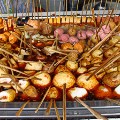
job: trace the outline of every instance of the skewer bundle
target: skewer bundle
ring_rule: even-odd
[[[36,110],[35,113],[37,113],[44,100],[49,100],[51,101],[47,110],[48,114],[50,111],[51,105],[54,100],[54,105],[58,120],[60,118],[55,101],[56,100],[63,100],[63,119],[66,120],[66,100],[75,100],[79,102],[84,106],[86,106],[82,100],[88,99],[92,93],[94,97],[90,99],[97,99],[120,98],[120,93],[117,87],[119,87],[120,83],[120,38],[119,34],[120,30],[120,16],[112,16],[114,11],[113,9],[106,17],[100,17],[94,15],[94,9],[92,9],[92,16],[87,17],[82,15],[78,16],[71,13],[71,16],[67,16],[67,3],[66,6],[66,16],[55,16],[55,18],[48,17],[48,8],[49,4],[48,0],[46,0],[47,12],[47,19],[29,19],[28,18],[28,22],[20,20],[19,23],[25,26],[17,26],[16,21],[18,20],[9,16],[7,20],[0,18],[0,58],[1,56],[0,65],[0,86],[2,87],[2,91],[0,93],[0,102],[8,101],[8,102],[20,100],[27,101],[16,114],[18,116],[20,115],[23,108],[31,101],[41,101]],[[87,106],[87,109],[91,111],[93,115],[98,118],[107,119],[103,117]],[[33,14],[32,18],[35,17],[35,7],[33,3]],[[60,4],[59,11],[61,7],[61,2]],[[41,4],[39,0],[40,6],[41,10]],[[62,93],[63,97],[60,96]],[[16,9],[17,12],[17,6]],[[38,13],[38,7],[37,10]],[[29,9],[28,12],[29,15]]]

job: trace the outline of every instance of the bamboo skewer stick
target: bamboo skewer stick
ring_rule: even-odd
[[[93,109],[91,108],[84,102],[77,97],[75,97],[75,100],[79,103],[81,104],[91,112],[97,119],[108,120],[107,118],[103,116],[99,113]]]
[[[110,102],[114,103],[118,105],[120,105],[120,101],[111,99],[112,98],[106,98],[106,100],[108,100]]]
[[[98,71],[99,73],[99,70],[106,66],[107,63],[120,51],[120,48],[114,52],[107,60],[100,65],[101,66],[97,68],[96,71],[93,72],[87,79],[87,80],[97,73]],[[120,56],[119,55],[119,57],[120,57]]]
[[[17,18],[18,6],[18,0],[16,0],[16,18]]]
[[[48,12],[49,4],[48,6],[49,2],[50,1],[46,0],[46,10],[47,18],[47,22],[49,20],[48,17]]]
[[[46,115],[49,115],[50,114],[50,110],[52,106],[53,102],[53,99],[51,99],[46,110]]]
[[[38,106],[36,110],[35,109],[35,113],[37,113],[42,104],[45,99],[45,98],[49,91],[51,87],[51,85],[46,92],[44,96]]]
[[[54,101],[54,106],[57,118],[57,120],[61,120],[60,117],[57,107],[55,99]]]
[[[66,18],[67,16],[68,13],[67,12],[68,6],[67,7],[68,3],[68,2],[69,1],[65,0],[65,2],[66,8],[65,6],[66,10]]]
[[[7,69],[12,70],[12,71],[17,72],[24,75],[28,76],[29,75],[25,73],[20,71],[7,66],[0,64],[0,67],[3,67]]]
[[[30,101],[29,100],[23,104],[20,109],[16,112],[16,116],[20,116],[22,112],[25,107]]]
[[[63,86],[63,120],[66,120],[66,82]]]
[[[101,46],[103,43],[107,41],[110,36],[112,36],[112,35],[116,29],[120,26],[120,24],[118,24],[106,37],[92,48],[91,50],[87,52],[89,54],[90,53]],[[78,62],[84,58],[85,57],[81,57],[78,61]]]

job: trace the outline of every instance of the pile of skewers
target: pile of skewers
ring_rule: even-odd
[[[28,17],[26,21],[12,17],[8,17],[8,19],[0,18],[0,84],[1,87],[0,92],[0,102],[27,101],[19,110],[16,115],[20,115],[24,107],[31,101],[41,101],[36,110],[35,113],[37,113],[44,100],[50,101],[48,108],[45,113],[49,114],[53,101],[54,105],[58,119],[60,119],[59,113],[55,102],[56,100],[63,101],[63,119],[66,120],[66,100],[75,100],[80,103],[88,109],[96,118],[103,119],[107,119],[95,111],[85,104],[82,100],[91,99],[105,99],[109,100],[117,98],[118,100],[120,97],[120,34],[119,36],[120,28],[120,23],[119,16],[114,16],[113,14],[114,10],[108,11],[108,15],[106,17],[94,15],[94,9],[92,9],[92,16],[87,17],[82,15],[78,17],[73,14],[71,16],[67,16],[67,8],[66,11],[66,16],[55,16],[55,18],[48,18],[48,14],[46,19],[29,19]],[[17,26],[18,22],[24,26]]]

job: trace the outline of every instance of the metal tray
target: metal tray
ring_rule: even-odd
[[[23,103],[24,102],[13,102],[9,103],[0,103],[0,119],[5,118],[9,118],[14,119],[18,118],[31,119],[36,118],[45,119],[45,120],[49,118],[49,120],[52,119],[56,119],[56,116],[54,108],[51,108],[51,110],[50,115],[45,115],[45,111],[47,107],[48,103],[49,102],[44,102],[38,112],[39,113],[35,113],[36,107],[38,106],[39,102],[31,102],[26,106],[22,112],[21,116],[17,117],[16,114],[16,113],[19,109]],[[117,105],[109,102],[106,100],[94,100],[90,101],[85,101],[88,105],[100,113],[108,118],[120,118],[120,106]],[[72,101],[68,101],[67,104],[67,119],[77,120],[79,118],[95,118],[87,109],[80,104],[76,102]],[[62,102],[57,102],[56,101],[60,116],[62,117]]]

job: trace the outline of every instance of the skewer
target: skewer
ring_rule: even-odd
[[[77,17],[79,4],[79,0],[77,2],[76,14],[76,18]]]
[[[30,8],[29,10],[30,6],[30,0],[28,0],[27,4],[28,3],[27,11],[28,15],[29,17]]]
[[[110,102],[114,103],[118,105],[120,105],[120,101],[111,99],[112,98],[106,98],[106,100],[108,100]]]
[[[114,7],[115,9],[116,7],[114,17],[116,16],[117,8],[118,5],[117,5],[119,2],[119,0],[116,0],[116,3]]]
[[[4,67],[5,68],[19,73],[27,76],[29,75],[25,73],[20,71],[7,66],[0,64],[0,67]]]
[[[49,4],[48,6],[49,2],[50,1],[46,0],[46,6],[47,18],[47,22],[49,20],[48,17],[48,12]]]
[[[97,17],[100,16],[100,8],[99,6],[98,15]],[[102,3],[102,0],[100,2],[100,7]]]
[[[17,18],[18,6],[18,0],[16,0],[16,18]]]
[[[61,2],[60,0],[59,9],[59,16],[61,19],[61,13],[60,15],[61,9]]]
[[[35,109],[35,113],[37,113],[43,102],[50,89],[52,87],[50,86],[46,92],[44,96],[38,106],[36,110]]]
[[[112,10],[107,23],[106,25],[106,29],[108,25],[110,21],[110,19],[111,17],[114,12],[114,9],[112,9]]]
[[[105,2],[105,6],[103,11],[102,18],[103,20],[103,16],[104,16],[107,3],[107,0]]]
[[[49,115],[50,114],[50,110],[52,106],[53,100],[54,99],[51,99],[46,110],[46,114]]]
[[[91,112],[97,119],[108,120],[107,118],[103,116],[99,113],[93,109],[88,106],[87,104],[77,97],[75,97],[75,100],[79,103],[81,104]]]
[[[104,61],[100,66],[101,67],[99,67],[86,79],[88,80],[89,79],[98,72],[99,72],[100,69],[106,66],[107,63],[120,51],[120,48],[118,48],[106,61],[105,59],[105,63]],[[120,57],[120,56],[119,55],[119,57]]]
[[[63,86],[63,120],[66,120],[66,82]]]
[[[34,19],[36,19],[36,16],[35,12],[36,14],[35,9],[35,0],[33,0],[33,6],[34,14],[33,12],[34,16]]]
[[[118,28],[120,24],[118,24],[106,37],[92,48],[91,50],[87,52],[89,54],[90,53],[101,46],[103,43],[107,41],[110,36],[112,36],[112,33],[114,33],[114,31]],[[78,61],[78,62],[84,58],[85,57],[81,57]]]
[[[111,8],[110,8],[112,4],[112,0],[110,1],[109,12]]]
[[[34,5],[33,7],[34,2],[33,4],[34,0],[32,0],[32,18],[33,20],[33,15],[34,11],[33,13],[34,9]]]
[[[60,117],[57,107],[55,99],[54,101],[54,106],[57,118],[57,120],[61,120]]]
[[[14,4],[13,0],[11,0],[12,5],[12,9],[13,17],[14,19]]]
[[[24,44],[30,48],[30,47],[25,41],[20,38],[15,34],[12,32],[10,32],[11,34],[15,36],[18,40],[22,41]],[[37,50],[33,48],[33,47],[32,45],[32,50],[39,55],[40,55],[39,51],[37,51]]]
[[[16,93],[18,93],[17,87],[19,87],[23,93],[24,91],[21,87],[16,81],[16,79],[13,75],[9,74],[5,74],[4,76],[3,74],[3,78],[9,78],[7,77],[11,78],[11,82],[13,82],[15,84],[16,88]]]
[[[38,9],[39,1],[36,0],[37,9],[38,21],[39,19],[39,13]]]
[[[41,0],[39,0],[40,6],[40,11],[42,22],[43,20],[42,11]]]
[[[90,0],[88,0],[88,1],[87,5],[88,3],[86,10],[86,17],[88,12],[88,7],[90,3]]]
[[[16,112],[16,116],[20,116],[22,112],[25,107],[30,101],[29,100],[23,104],[20,109]]]
[[[18,59],[21,59],[19,58],[15,55],[9,52],[2,48],[0,48],[0,51],[4,52],[9,55]]]
[[[66,18],[67,16],[67,11],[68,5],[67,7],[68,3],[67,0],[65,0],[65,2],[66,8],[65,6],[66,10]]]
[[[54,6],[55,18],[56,20],[56,4],[55,0],[54,1]]]

